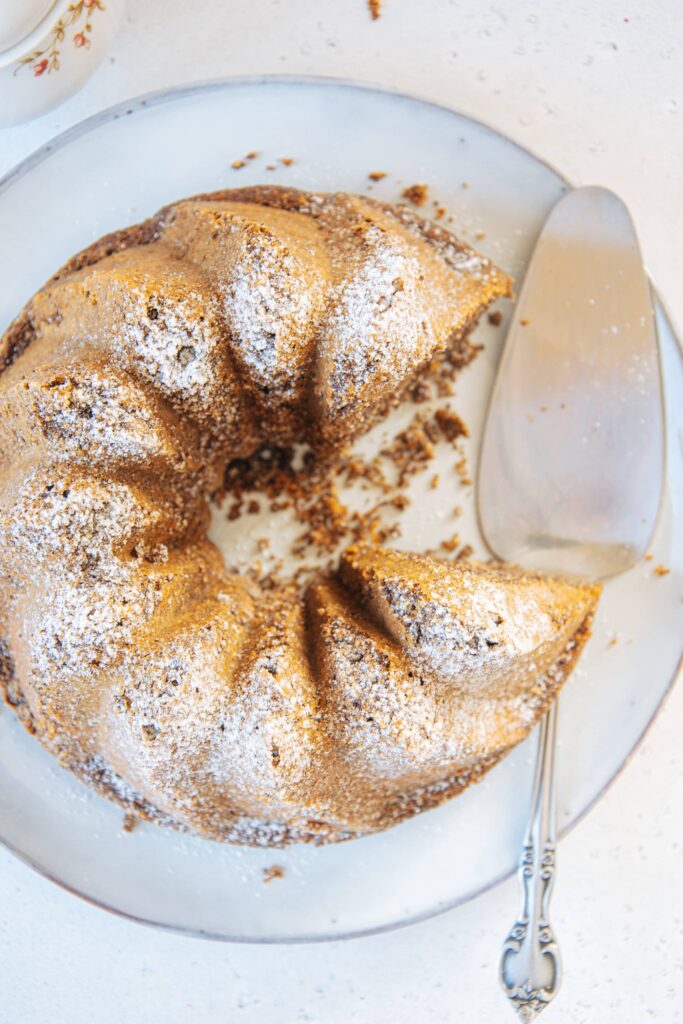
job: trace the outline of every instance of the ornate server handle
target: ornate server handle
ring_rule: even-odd
[[[523,893],[523,906],[521,915],[505,940],[500,965],[500,980],[502,987],[521,1019],[526,1022],[533,1021],[552,1000],[560,987],[562,969],[559,949],[549,923],[548,907],[555,874],[554,766],[556,740],[557,700],[540,724],[532,804],[519,870]]]

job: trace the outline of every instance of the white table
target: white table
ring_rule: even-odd
[[[130,96],[184,81],[259,72],[308,73],[350,77],[396,86],[452,105],[499,128],[551,162],[577,183],[600,183],[619,191],[634,212],[647,264],[676,323],[683,326],[683,186],[683,8],[678,0],[521,1],[488,5],[480,0],[384,0],[384,17],[371,23],[363,0],[196,0],[130,0],[127,20],[108,59],[79,96],[36,122],[0,134],[0,174],[56,133],[97,110]],[[123,922],[61,892],[0,850],[0,1020],[18,1024],[190,1024],[287,1024],[298,1021],[389,1024],[468,1021],[490,1024],[512,1020],[495,980],[500,943],[517,908],[517,884],[509,881],[473,903],[423,925],[371,939],[309,947],[236,947],[182,938]],[[544,1018],[547,1022],[617,1024],[683,1021],[683,758],[683,691],[679,686],[628,768],[589,817],[562,844],[553,918],[562,942],[566,965],[564,989]]]

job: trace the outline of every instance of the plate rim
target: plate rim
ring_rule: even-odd
[[[139,94],[101,109],[63,130],[36,148],[0,178],[0,192],[53,152],[64,147],[73,139],[123,115],[128,116],[143,109],[188,96],[239,86],[253,86],[277,84],[308,86],[339,87],[368,92],[373,92],[430,106],[468,121],[503,139],[550,170],[565,184],[573,188],[573,183],[550,162],[503,132],[481,119],[465,113],[453,106],[396,87],[338,76],[295,74],[258,73],[250,75],[222,76],[197,80]]]
[[[319,88],[340,88],[383,95],[430,107],[455,116],[503,140],[548,169],[565,185],[574,189],[574,184],[548,160],[485,121],[445,103],[394,87],[337,76],[270,74],[256,74],[237,76],[224,76],[185,83],[135,95],[104,108],[75,123],[36,148],[0,178],[0,194],[55,152],[81,136],[107,123],[151,107],[192,96],[244,86],[292,85]],[[230,935],[148,919],[99,900],[60,879],[0,835],[0,846],[41,877],[88,904],[125,920],[174,934],[220,942],[248,945],[303,945],[363,938],[417,925],[452,910],[490,891],[516,873],[516,867],[504,872],[482,886],[478,886],[452,900],[406,918],[377,926],[340,933],[299,936],[258,937],[246,935]],[[677,665],[658,702],[633,745],[613,774],[582,810],[559,830],[558,840],[563,838],[589,814],[630,764],[668,700],[675,685],[683,671],[683,648]],[[654,301],[674,338],[679,358],[683,361],[683,340],[665,303],[648,274]]]

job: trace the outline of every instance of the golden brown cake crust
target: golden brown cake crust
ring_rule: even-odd
[[[173,207],[169,205],[154,216],[137,224],[108,233],[70,258],[46,283],[43,288],[107,257],[130,248],[147,244],[158,238],[160,225]],[[300,211],[305,194],[298,190],[275,186],[252,186],[238,189],[227,189],[197,194],[187,199],[214,202],[239,201],[259,205],[272,206],[291,211]],[[0,339],[0,370],[9,365],[27,348],[32,336],[30,301]],[[468,246],[458,243],[450,232],[439,225],[418,216],[413,212],[365,197],[365,202],[380,209],[399,211],[400,216],[428,239],[439,245],[452,245],[455,241],[459,251],[471,251]],[[500,271],[500,294],[509,298],[512,294],[512,281]]]
[[[483,257],[406,209],[347,195],[328,196],[263,186],[209,193],[173,204],[143,223],[108,235],[74,256],[30,301],[0,342],[2,575],[0,688],[24,724],[68,769],[136,815],[222,841],[271,846],[300,841],[331,842],[373,832],[438,803],[475,781],[529,732],[568,675],[587,637],[598,592],[593,588],[369,548],[349,549],[335,578],[314,581],[303,604],[292,590],[262,591],[227,570],[206,535],[207,500],[227,458],[253,451],[264,439],[303,439],[335,450],[384,412],[438,352],[457,345],[492,299],[510,293],[510,279]]]

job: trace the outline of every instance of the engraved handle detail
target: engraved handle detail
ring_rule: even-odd
[[[502,987],[522,1021],[531,1022],[552,1001],[560,986],[562,969],[559,949],[549,922],[548,909],[555,873],[554,763],[556,739],[557,700],[541,722],[539,735],[531,810],[519,870],[523,893],[523,905],[521,915],[504,942],[499,975]]]

